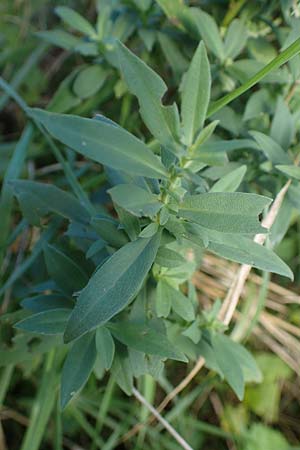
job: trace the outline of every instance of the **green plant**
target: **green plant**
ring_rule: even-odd
[[[247,35],[238,41],[239,33],[251,17],[251,8],[245,9],[244,16],[231,22],[226,31],[219,30],[213,18],[200,8],[190,7],[180,1],[148,1],[108,2],[99,0],[96,27],[70,8],[60,7],[55,11],[65,23],[76,30],[75,35],[61,30],[40,32],[38,36],[73,53],[80,53],[83,64],[72,68],[45,109],[30,108],[9,84],[0,78],[0,87],[16,101],[39,131],[63,169],[64,175],[48,183],[18,179],[26,152],[33,135],[32,124],[27,125],[4,179],[1,203],[2,211],[7,210],[1,247],[6,248],[13,194],[17,198],[23,217],[21,226],[33,228],[39,237],[31,256],[5,280],[0,290],[1,295],[31,267],[28,289],[21,288],[18,294],[23,308],[3,319],[16,330],[14,352],[4,352],[3,366],[16,362],[22,350],[24,359],[55,349],[50,355],[56,363],[45,365],[45,384],[53,369],[54,385],[61,374],[60,405],[63,409],[85,384],[93,371],[98,380],[111,373],[110,383],[117,383],[129,396],[134,390],[134,379],[149,375],[161,380],[165,363],[172,360],[186,363],[204,358],[206,367],[227,381],[240,400],[244,398],[245,382],[261,382],[260,369],[246,348],[226,334],[228,323],[222,320],[221,303],[217,298],[210,310],[200,310],[192,279],[206,252],[246,265],[293,279],[292,269],[271,249],[282,240],[289,223],[285,227],[286,212],[290,213],[299,191],[299,172],[296,146],[291,148],[297,127],[297,107],[292,113],[283,98],[283,91],[288,84],[286,98],[298,85],[300,43],[295,22],[280,35],[282,51],[268,60],[238,59],[247,44],[254,55],[262,52]],[[270,210],[272,201],[288,177],[294,180],[289,189],[289,203],[278,214],[270,234],[261,223]],[[270,88],[262,87],[248,97],[242,121],[240,105],[249,88],[266,81],[284,86],[274,99]],[[72,404],[69,410],[98,446],[103,444]],[[151,66],[162,72],[160,56],[165,54],[172,72],[167,85]],[[33,416],[33,425],[23,446],[28,449],[36,426],[40,430],[36,442],[37,448],[45,422]],[[159,5],[175,28],[159,30],[159,21],[165,20]],[[261,245],[253,239],[258,234],[268,235],[266,245]],[[257,119],[257,113],[269,108],[274,116]],[[104,418],[102,413],[97,415],[97,430],[102,429]],[[153,62],[151,51],[158,44],[161,51]],[[151,398],[151,385],[146,383],[145,390]],[[128,42],[140,58],[121,42]],[[254,424],[250,429],[251,440],[256,433]],[[105,402],[111,402],[112,386]],[[39,399],[45,394],[42,383]],[[237,107],[227,106],[235,99]],[[84,173],[84,184],[77,181]],[[103,108],[107,116],[97,112]],[[132,26],[133,17],[139,25]],[[94,195],[100,187],[101,196]]]

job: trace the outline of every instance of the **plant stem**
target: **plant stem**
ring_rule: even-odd
[[[207,117],[209,117],[213,115],[229,103],[244,93],[260,81],[265,77],[272,71],[279,68],[280,66],[284,64],[297,54],[300,52],[300,38],[283,51],[275,58],[256,74],[243,84],[232,92],[226,95],[220,99],[216,101],[211,104],[208,110]]]

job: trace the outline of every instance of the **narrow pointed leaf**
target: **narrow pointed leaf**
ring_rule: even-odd
[[[33,312],[42,312],[47,310],[60,309],[58,308],[68,309],[72,309],[75,303],[69,298],[65,297],[61,294],[49,294],[47,295],[38,295],[33,297],[29,297],[22,300],[21,305],[23,308],[29,310]]]
[[[44,255],[47,268],[49,274],[59,287],[63,291],[70,295],[82,289],[86,285],[88,281],[88,277],[86,274],[72,259],[57,248],[51,245],[47,245],[44,249]]]
[[[108,326],[115,337],[121,342],[129,347],[141,352],[148,354],[150,354],[181,361],[187,361],[183,354],[176,349],[167,338],[166,335],[156,329],[144,324],[130,323],[129,322],[125,323],[110,323]]]
[[[16,328],[30,332],[40,334],[50,335],[63,334],[66,327],[66,325],[71,313],[70,309],[59,308],[57,309],[40,312],[22,320],[16,323],[15,326]]]
[[[105,323],[123,309],[137,294],[154,261],[160,241],[160,235],[159,233],[151,238],[146,239],[140,238],[135,241],[128,243],[119,250],[97,270],[90,280],[87,286],[81,293],[68,323],[64,338],[66,342],[68,342],[97,327],[97,326]]]
[[[102,364],[107,371],[111,368],[113,362],[115,351],[115,344],[112,336],[110,332],[107,328],[103,327],[99,327],[96,331],[96,346],[97,352]]]
[[[138,186],[129,184],[119,184],[108,191],[112,198],[113,202],[120,206],[134,215],[139,217],[144,216],[153,216],[162,208],[163,204],[158,200],[158,196],[153,194]]]
[[[161,266],[164,267],[170,268],[174,268],[182,265],[186,263],[186,259],[179,253],[171,249],[165,247],[161,247],[158,251],[157,256],[155,262]]]
[[[161,144],[168,146],[172,146],[177,137],[179,125],[178,113],[176,105],[166,106],[162,105],[161,99],[167,90],[167,87],[163,80],[149,67],[140,59],[123,45],[120,42],[118,48],[120,63],[120,68],[130,91],[137,97],[139,102],[141,115],[145,123],[151,132]]]
[[[202,127],[205,119],[210,97],[211,77],[209,63],[203,42],[200,43],[194,55],[189,68],[185,76],[182,91],[182,105],[181,110],[183,126],[185,136],[186,144],[191,145],[194,141],[196,134]]]
[[[221,178],[214,184],[210,190],[210,192],[234,192],[237,190],[241,183],[244,177],[247,170],[247,167],[248,166],[244,165],[240,167],[225,175]]]
[[[91,36],[95,35],[95,31],[91,24],[83,17],[78,13],[72,9],[68,7],[64,6],[60,6],[55,9],[56,14],[68,25],[72,28],[79,31],[84,34]]]
[[[212,338],[212,345],[218,365],[223,373],[225,378],[240,400],[242,400],[244,396],[245,382],[243,372],[239,358],[234,351],[232,347],[230,339],[220,334],[215,334]]]
[[[259,147],[265,154],[268,159],[274,164],[287,164],[292,163],[287,153],[283,150],[281,146],[270,137],[260,132],[256,131],[251,131],[250,133],[257,143]]]
[[[10,183],[16,196],[18,199],[22,207],[23,204],[22,199],[26,200],[26,210],[29,216],[37,214],[39,218],[50,212],[58,214],[70,220],[87,223],[90,219],[90,216],[87,210],[74,196],[67,192],[60,189],[53,185],[25,180],[15,180]]]
[[[206,229],[206,235],[210,242],[209,243],[207,249],[213,253],[224,258],[243,264],[247,264],[259,269],[279,274],[293,279],[293,274],[289,267],[270,249],[257,243],[250,239],[240,236],[237,238],[234,234],[221,233]]]
[[[73,397],[84,385],[87,381],[95,363],[96,356],[95,333],[89,333],[77,340],[73,345],[65,360],[62,372],[61,389],[61,400],[60,398],[61,408],[64,408]]]
[[[293,165],[277,165],[276,168],[277,169],[289,177],[293,178],[297,180],[300,180],[300,167]]]
[[[242,233],[247,234],[262,233],[266,231],[259,223],[258,216],[266,206],[270,205],[271,199],[254,194],[242,193],[207,193],[198,195],[186,196],[179,207],[179,215],[193,222],[195,222],[207,228],[227,233]]]
[[[223,60],[225,55],[224,44],[220,35],[218,27],[213,17],[199,8],[194,7],[187,9],[187,13],[189,17],[193,20],[201,36],[205,43],[206,47],[212,51],[221,61]]]
[[[31,116],[44,125],[50,134],[74,150],[87,157],[95,161],[126,172],[153,178],[164,178],[166,174],[165,168],[159,160],[144,143],[121,127],[113,125],[106,121],[83,118],[78,116],[51,113],[38,109],[30,109]]]

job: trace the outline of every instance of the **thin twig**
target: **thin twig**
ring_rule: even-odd
[[[137,389],[133,388],[132,392],[133,392],[134,396],[139,400],[139,402],[143,404],[164,427],[174,438],[181,446],[183,449],[188,450],[193,450],[193,449],[178,433],[159,413],[140,393]]]

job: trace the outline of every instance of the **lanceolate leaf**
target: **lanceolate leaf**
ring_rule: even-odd
[[[44,249],[44,255],[47,268],[49,274],[59,287],[66,293],[71,295],[76,292],[82,289],[88,282],[88,278],[84,271],[69,257],[60,250],[51,245],[47,245]]]
[[[51,113],[38,109],[30,109],[30,115],[43,124],[48,131],[56,138],[81,154],[95,161],[136,175],[140,175],[153,178],[163,178],[167,175],[165,169],[160,161],[150,150],[144,143],[121,127],[113,125],[106,121],[83,118],[78,116]]]
[[[293,165],[277,165],[276,168],[283,173],[289,177],[293,178],[297,180],[300,180],[300,167]]]
[[[158,317],[167,317],[169,313],[171,308],[182,318],[187,321],[192,321],[195,317],[194,308],[190,298],[187,297],[180,291],[176,289],[164,280],[160,280],[157,290],[156,307]]]
[[[188,16],[193,20],[201,36],[204,41],[206,46],[221,60],[223,60],[225,55],[224,48],[224,44],[222,40],[219,32],[218,27],[213,17],[199,8],[189,8],[187,11]]]
[[[107,328],[103,327],[99,327],[96,331],[96,346],[97,352],[102,364],[107,371],[111,368],[114,357],[115,351],[115,345],[114,340],[110,332]]]
[[[206,116],[210,95],[211,79],[209,63],[203,42],[200,43],[194,55],[189,68],[185,76],[182,91],[182,103],[181,112],[186,143],[187,145],[191,145],[194,141],[196,134],[202,127]]]
[[[51,335],[62,334],[64,331],[71,312],[71,309],[66,309],[60,308],[52,310],[40,312],[22,320],[16,323],[15,327],[29,332],[41,334]]]
[[[281,146],[270,137],[260,132],[256,131],[251,131],[250,135],[251,134],[257,143],[259,147],[265,154],[268,159],[274,164],[287,164],[292,163],[287,153],[283,150]]]
[[[293,279],[293,274],[288,266],[271,250],[254,242],[253,240],[240,236],[237,238],[237,236],[214,232],[216,236],[212,236],[208,230],[208,238],[213,240],[208,245],[208,250],[218,255],[230,260],[243,264],[248,264],[256,268],[286,276]]]
[[[227,338],[220,334],[215,334],[212,338],[212,345],[218,365],[223,373],[225,378],[229,384],[235,392],[239,399],[242,400],[244,395],[245,382],[243,372],[239,358],[232,347],[230,339]]]
[[[95,333],[89,333],[77,340],[73,345],[69,353],[68,354],[63,367],[61,385],[61,407],[64,408],[72,398],[83,386],[87,381],[90,374],[94,366],[96,356]]]
[[[237,190],[242,181],[247,170],[247,167],[248,166],[244,165],[240,167],[227,174],[218,180],[213,186],[210,190],[210,192],[233,192]]]
[[[236,19],[231,22],[229,27],[224,41],[225,53],[226,57],[234,59],[241,51],[246,43],[247,39],[247,33],[245,30],[245,24],[242,20]]]
[[[139,102],[141,115],[145,123],[151,132],[161,144],[172,147],[177,138],[179,126],[178,112],[176,104],[169,106],[163,106],[161,100],[167,89],[167,87],[163,80],[149,67],[146,64],[120,43],[118,48],[120,61],[120,67],[130,91],[137,97]]]
[[[106,262],[100,267],[92,277],[86,287],[81,293],[68,323],[64,338],[66,342],[68,342],[97,327],[97,326],[105,323],[119,312],[135,297],[139,290],[154,261],[160,241],[160,234],[158,233],[151,238],[141,238],[127,244],[119,250]]]
[[[33,312],[42,312],[48,310],[58,309],[61,308],[68,309],[72,309],[75,303],[69,298],[65,297],[61,294],[50,294],[48,295],[38,295],[33,297],[29,297],[22,300],[21,304],[23,308],[29,310]]]
[[[155,262],[161,266],[164,267],[170,268],[174,268],[182,265],[186,263],[186,259],[179,253],[175,251],[165,247],[161,247],[158,251],[157,256]]]
[[[144,189],[132,184],[119,184],[108,191],[112,198],[113,202],[130,212],[134,215],[139,217],[144,216],[153,216],[162,208],[163,204],[158,200],[158,196]]]
[[[193,222],[195,222],[207,228],[227,233],[262,233],[266,231],[259,223],[258,216],[262,211],[272,200],[268,198],[254,194],[242,193],[205,193],[207,194],[194,195],[185,197],[179,208],[179,215]]]
[[[121,342],[129,347],[141,352],[148,354],[150,354],[181,361],[186,361],[186,359],[182,353],[176,350],[166,336],[166,335],[156,329],[149,326],[149,325],[126,322],[122,323],[111,323],[108,325],[114,336]]]
[[[27,218],[29,219],[36,214],[40,217],[50,212],[56,213],[71,220],[86,223],[90,221],[90,216],[88,212],[75,197],[69,193],[62,190],[53,185],[25,180],[15,180],[10,183],[21,205],[25,207],[29,217]]]
[[[89,22],[83,17],[78,13],[72,9],[68,7],[62,6],[60,6],[55,9],[56,14],[67,24],[74,29],[75,29],[86,35],[94,36],[96,34],[95,31]]]

